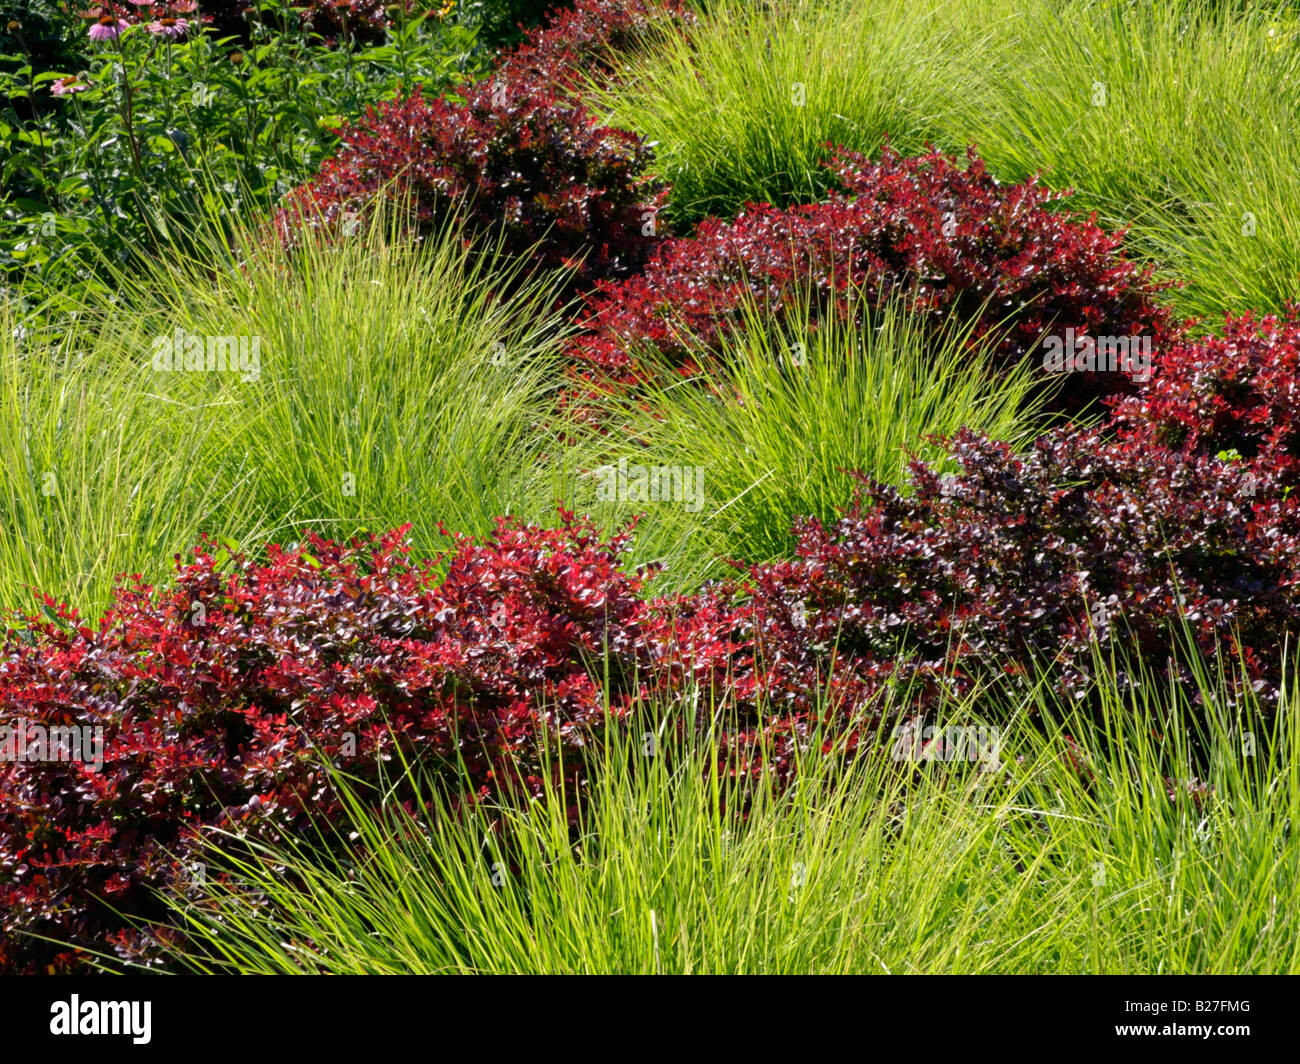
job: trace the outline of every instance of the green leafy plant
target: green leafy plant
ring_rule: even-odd
[[[473,30],[459,22],[429,16],[400,17],[385,30],[385,39],[365,46],[349,39],[334,49],[277,6],[265,13],[268,20],[251,25],[251,42],[235,48],[195,22],[179,37],[151,31],[143,21],[101,41],[90,41],[84,67],[78,71],[34,71],[30,63],[0,73],[0,83],[28,104],[24,114],[12,106],[0,113],[0,157],[7,196],[0,201],[0,264],[14,284],[40,297],[102,276],[102,262],[137,263],[146,254],[186,243],[205,220],[257,216],[308,176],[336,142],[342,124],[370,103],[422,84],[437,88],[478,72],[482,63]],[[271,10],[281,10],[283,21],[269,22]]]

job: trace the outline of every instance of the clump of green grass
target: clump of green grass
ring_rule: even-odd
[[[293,258],[265,244],[250,244],[241,261],[215,246],[210,261],[161,261],[152,273],[120,278],[121,304],[82,307],[74,319],[34,316],[21,324],[0,308],[0,462],[8,472],[0,489],[0,606],[30,605],[30,586],[65,598],[89,611],[102,605],[117,572],[159,577],[203,532],[234,540],[246,549],[292,540],[306,527],[336,538],[413,522],[416,547],[430,551],[438,544],[437,520],[460,531],[485,531],[495,515],[530,507],[539,516],[555,505],[534,466],[548,448],[560,333],[548,284],[521,279],[494,259],[464,250],[454,229],[420,247],[394,241],[378,225],[362,238],[335,244],[309,241]],[[200,372],[155,367],[155,339],[181,337],[247,337],[248,366]]]
[[[1187,286],[1172,297],[1184,313],[1218,319],[1225,310],[1276,310],[1300,292],[1300,174],[1292,163],[1293,145],[1300,134],[1300,12],[1290,3],[1221,4],[1207,0],[1049,3],[1038,1],[1001,14],[995,46],[982,56],[968,92],[953,95],[951,112],[941,119],[945,141],[976,141],[995,173],[1015,180],[1041,170],[1049,183],[1079,190],[1071,209],[1095,212],[1108,228],[1130,227],[1130,243],[1136,254],[1161,263]]]
[[[608,109],[612,122],[646,135],[655,145],[658,172],[673,184],[667,217],[683,226],[710,214],[730,219],[748,200],[784,204],[814,200],[827,187],[828,177],[817,163],[826,156],[827,140],[870,151],[889,135],[899,149],[919,148],[930,133],[928,117],[937,111],[984,30],[956,6],[934,0],[822,0],[775,4],[723,2],[711,4],[690,37],[667,40],[646,55],[631,60],[631,74],[616,86],[591,85],[591,95]]]
[[[1208,715],[1177,692],[1123,694],[1099,661],[1099,716],[1085,720],[1041,686],[1018,698],[995,692],[942,713],[939,725],[1000,724],[979,760],[900,764],[897,740],[851,756],[805,756],[794,786],[779,794],[768,776],[746,785],[717,772],[717,733],[707,725],[676,729],[680,708],[652,707],[594,755],[583,814],[574,828],[566,811],[576,798],[556,786],[525,805],[457,805],[429,789],[418,817],[391,803],[377,809],[352,799],[345,824],[322,825],[316,843],[244,850],[231,839],[213,853],[215,876],[171,905],[191,936],[183,964],[206,972],[465,973],[1259,973],[1300,971],[1300,849],[1290,827],[1300,809],[1300,692],[1293,688],[1276,713],[1243,744],[1242,722],[1213,691]],[[1199,755],[1179,736],[1196,726],[1202,731]],[[1206,788],[1195,801],[1184,785],[1191,775]]]
[[[958,5],[935,0],[805,0],[759,7],[722,0],[688,41],[665,40],[654,53],[634,60],[631,78],[598,94],[612,119],[655,140],[660,175],[673,183],[672,215],[685,225],[709,213],[731,218],[748,199],[783,204],[814,199],[826,189],[827,177],[818,165],[828,141],[872,153],[887,135],[903,153],[919,152],[927,142],[956,153],[975,143],[994,174],[1011,182],[1041,171],[1049,186],[1077,190],[1070,209],[1096,213],[1104,225],[1129,228],[1132,251],[1188,283],[1169,297],[1182,313],[1216,319],[1226,310],[1277,309],[1300,292],[1300,174],[1291,163],[1300,125],[1300,12],[1285,3],[1221,4],[1203,0],[972,0]]]
[[[814,330],[806,310],[792,312],[789,322],[774,327],[753,301],[742,308],[745,327],[724,343],[716,368],[704,377],[684,379],[667,367],[652,367],[649,391],[608,402],[608,421],[614,431],[581,440],[568,459],[580,471],[575,486],[580,506],[613,526],[641,511],[649,516],[637,549],[646,558],[661,556],[694,566],[666,577],[685,586],[724,571],[724,557],[764,561],[793,554],[792,519],[803,514],[832,522],[853,496],[855,471],[905,488],[909,459],[944,460],[941,439],[966,426],[1015,444],[1025,442],[1042,422],[1037,412],[1045,395],[1028,366],[997,367],[981,348],[970,343],[971,325],[953,319],[938,328],[911,315],[900,301],[864,311],[861,325],[829,317]],[[608,499],[603,483],[618,463],[683,470],[703,487],[702,499]]]

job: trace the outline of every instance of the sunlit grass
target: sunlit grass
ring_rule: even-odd
[[[711,213],[730,218],[746,201],[797,202],[816,198],[827,185],[819,165],[829,141],[872,153],[886,136],[904,153],[919,152],[928,141],[958,154],[974,143],[1001,180],[1019,180],[1041,170],[1048,185],[1078,190],[1070,209],[1097,212],[1103,225],[1129,228],[1132,250],[1188,284],[1169,298],[1185,313],[1217,318],[1226,309],[1276,309],[1300,292],[1300,173],[1292,163],[1300,122],[1300,12],[1283,1],[1233,4],[1194,0],[802,0],[774,6],[722,1],[689,40],[671,39],[635,62],[627,83],[597,92],[610,117],[655,141],[660,174],[673,183],[672,216],[684,224]]]
[[[249,547],[295,539],[304,527],[338,538],[413,522],[417,548],[435,549],[439,519],[458,531],[485,532],[493,516],[523,508],[538,516],[553,510],[554,499],[533,484],[538,460],[549,448],[561,324],[547,309],[552,298],[545,284],[515,281],[513,295],[499,296],[512,274],[502,263],[471,257],[451,230],[420,248],[389,240],[377,229],[364,239],[333,245],[310,243],[292,259],[275,249],[253,246],[241,258],[161,261],[151,275],[121,278],[126,307],[84,306],[76,320],[30,318],[23,329],[0,309],[0,463],[6,472],[0,494],[0,606],[28,604],[33,586],[88,610],[103,604],[114,574],[129,571],[157,577],[204,532]],[[179,336],[245,338],[246,365],[200,372],[155,367],[155,340]]]
[[[726,342],[709,376],[685,379],[663,366],[651,374],[655,383],[633,395],[608,400],[606,413],[611,432],[582,439],[568,459],[587,470],[578,480],[580,503],[612,524],[642,511],[649,515],[639,550],[672,556],[673,546],[690,539],[707,570],[675,574],[678,582],[722,574],[725,557],[764,561],[793,554],[792,518],[806,515],[832,522],[853,497],[855,471],[905,489],[909,459],[944,460],[942,439],[967,426],[1013,443],[1025,443],[1044,422],[1034,414],[1044,393],[1033,393],[1033,377],[1027,366],[997,367],[982,349],[969,345],[971,324],[952,320],[938,329],[910,315],[901,303],[865,311],[860,326],[832,319],[810,329],[807,312],[794,311],[783,326],[767,322],[755,304],[742,309],[748,326]],[[601,497],[602,472],[620,463],[682,470],[703,488],[701,499],[607,500]]]
[[[1246,745],[1243,722],[1212,695],[1209,715],[1156,692],[1122,697],[1101,662],[1100,711],[1085,720],[1041,687],[1017,699],[992,693],[979,704],[951,706],[938,724],[1001,727],[979,758],[901,764],[897,740],[850,757],[805,756],[797,784],[778,795],[768,775],[747,790],[714,772],[716,734],[706,724],[675,739],[681,708],[652,707],[595,756],[583,817],[572,830],[565,811],[575,797],[553,786],[543,798],[521,805],[456,806],[434,787],[418,819],[391,803],[377,809],[354,798],[344,824],[321,826],[316,846],[281,846],[240,857],[232,836],[210,867],[230,873],[172,901],[192,934],[186,964],[200,971],[548,973],[1242,973],[1299,971],[1300,849],[1290,827],[1300,809],[1300,773],[1295,756],[1300,710],[1294,689],[1272,721],[1255,726]],[[1199,804],[1167,793],[1193,776],[1209,788]],[[1200,753],[1185,737],[1200,729]]]

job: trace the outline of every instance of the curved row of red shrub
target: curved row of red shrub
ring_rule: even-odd
[[[1043,669],[1069,698],[1087,704],[1094,639],[1118,656],[1124,682],[1195,685],[1172,651],[1187,624],[1202,654],[1225,653],[1224,681],[1273,706],[1281,679],[1278,649],[1300,633],[1300,509],[1292,409],[1299,386],[1300,326],[1295,317],[1229,320],[1228,337],[1191,343],[1119,410],[1121,434],[1058,428],[1024,454],[964,431],[951,442],[963,472],[945,476],[916,463],[911,494],[870,482],[836,523],[799,522],[797,557],[743,571],[733,583],[671,598],[652,598],[648,574],[624,567],[631,530],[606,539],[568,513],[556,530],[501,523],[486,541],[456,540],[440,580],[435,566],[410,561],[398,532],[346,547],[312,539],[305,550],[269,549],[265,564],[204,549],[163,589],[124,584],[110,613],[93,629],[46,601],[51,618],[8,632],[0,662],[0,723],[102,726],[106,743],[102,772],[71,761],[0,761],[0,970],[44,970],[74,961],[25,932],[128,953],[139,946],[113,911],[160,919],[152,889],[177,884],[176,855],[202,826],[239,821],[261,835],[297,830],[307,808],[327,816],[332,807],[323,758],[373,782],[383,757],[398,752],[464,783],[467,796],[538,789],[545,743],[575,749],[596,739],[606,704],[618,716],[643,699],[666,709],[699,691],[735,712],[733,767],[753,768],[760,719],[779,774],[819,719],[844,739],[877,741],[880,726],[934,709],[945,690],[962,694],[984,681],[1027,683]]]
[[[706,220],[692,237],[666,240],[657,216],[667,191],[647,176],[651,149],[632,132],[599,126],[581,101],[584,84],[618,77],[622,57],[657,33],[688,31],[694,17],[679,0],[582,0],[501,59],[494,78],[427,101],[418,92],[376,108],[344,132],[340,147],[314,180],[291,194],[277,220],[287,241],[303,225],[337,226],[363,220],[379,199],[410,205],[417,230],[425,231],[458,209],[470,230],[500,241],[505,250],[545,269],[579,267],[567,291],[590,289],[572,350],[578,377],[593,394],[640,379],[648,355],[692,371],[743,325],[745,301],[756,299],[770,320],[845,315],[902,295],[925,317],[974,321],[974,342],[991,340],[1007,360],[1042,357],[1044,335],[1110,337],[1147,350],[1177,339],[1183,328],[1157,300],[1162,285],[1123,255],[1123,236],[1058,210],[1061,200],[1035,180],[1001,186],[971,149],[964,163],[935,151],[909,159],[886,147],[877,161],[840,150],[829,163],[841,186],[824,202],[785,209],[753,204],[734,221]],[[1126,393],[1147,367],[1110,366],[1070,373],[1059,406],[1079,410],[1100,396]]]
[[[1042,358],[1044,334],[1131,337],[1159,346],[1178,334],[1180,328],[1156,299],[1161,285],[1122,254],[1123,234],[1103,232],[1093,221],[1052,210],[1059,200],[1036,180],[1000,185],[971,149],[965,165],[936,151],[910,159],[886,147],[877,161],[840,150],[831,163],[842,188],[824,202],[784,209],[752,204],[733,222],[706,220],[693,237],[665,241],[640,275],[602,286],[588,297],[572,352],[592,383],[636,381],[650,353],[655,365],[678,364],[691,371],[715,354],[722,339],[744,328],[746,302],[755,300],[769,322],[857,313],[898,295],[910,300],[919,313],[944,322],[950,315],[976,322],[973,340],[992,338],[1005,359]],[[1097,396],[1126,391],[1139,373],[1084,371],[1068,379],[1067,406],[1078,407]]]

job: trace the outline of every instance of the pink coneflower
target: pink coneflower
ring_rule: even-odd
[[[101,16],[89,29],[89,38],[98,41],[112,41],[117,39],[128,24],[123,20],[109,14]]]
[[[173,14],[185,14],[193,12],[196,8],[196,3],[192,0],[176,0],[168,5]]]
[[[86,90],[88,86],[75,75],[71,75],[59,79],[52,83],[50,89],[51,93],[56,96],[68,95]]]
[[[186,34],[188,27],[187,20],[167,15],[150,24],[149,29],[152,34],[173,39],[178,39]]]

